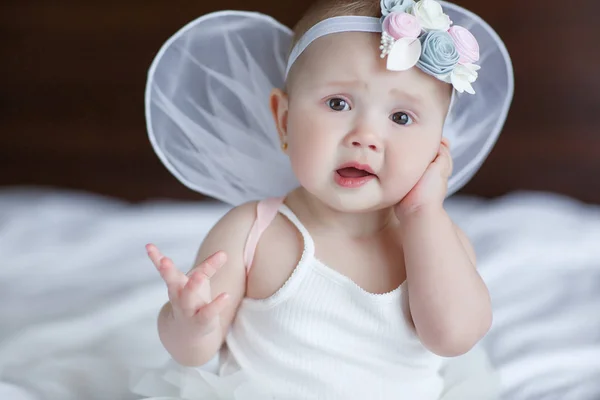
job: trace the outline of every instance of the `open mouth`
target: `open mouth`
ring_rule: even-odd
[[[356,163],[348,163],[343,165],[338,169],[336,170],[334,178],[338,185],[345,188],[357,188],[362,186],[371,180],[377,177],[374,172],[369,166]]]
[[[336,171],[341,177],[346,178],[360,178],[370,176],[375,176],[375,175],[365,170],[354,167],[346,167],[339,169]]]

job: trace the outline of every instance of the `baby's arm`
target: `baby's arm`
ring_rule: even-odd
[[[248,203],[231,210],[213,227],[203,242],[198,252],[194,268],[185,277],[181,272],[179,278],[190,282],[185,284],[185,289],[179,291],[187,301],[183,308],[175,306],[170,302],[166,303],[159,314],[158,325],[160,339],[175,361],[186,366],[200,366],[211,360],[219,350],[234,318],[238,306],[245,294],[246,282],[246,272],[243,260],[243,252],[246,240],[255,217],[255,203]],[[220,267],[219,256],[223,251],[226,256],[225,262]],[[210,312],[211,302],[221,302],[213,307],[218,313]],[[163,260],[164,268],[169,268],[170,260]],[[209,311],[207,316],[201,316],[203,308]],[[171,266],[171,274],[179,273]],[[185,307],[191,310],[186,313]],[[187,288],[188,294],[183,294]],[[161,275],[165,272],[161,270]]]
[[[410,309],[417,333],[424,345],[437,354],[443,356],[454,356],[462,354],[471,349],[489,330],[492,321],[491,302],[487,288],[476,269],[475,253],[469,241],[462,231],[453,223],[443,208],[419,210],[405,216],[402,222],[401,232],[406,268]]]

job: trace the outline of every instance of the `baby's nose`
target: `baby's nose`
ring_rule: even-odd
[[[360,123],[345,136],[344,141],[345,146],[357,149],[363,149],[375,152],[381,152],[383,148],[383,139],[380,134],[378,134],[377,128],[372,124]]]
[[[376,141],[372,140],[366,140],[364,139],[360,140],[356,140],[356,139],[352,141],[352,146],[360,148],[369,148],[370,150],[377,151],[379,150],[379,145],[374,142]]]

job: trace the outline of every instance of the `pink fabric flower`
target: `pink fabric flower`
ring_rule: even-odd
[[[383,23],[383,29],[396,40],[398,40],[404,37],[414,38],[418,38],[422,30],[421,25],[415,16],[404,12],[399,13],[397,12],[393,12],[388,14]]]
[[[448,32],[451,36],[460,55],[459,64],[471,64],[477,62],[480,56],[479,49],[479,45],[475,37],[471,33],[470,31],[463,27],[455,25],[450,28]]]

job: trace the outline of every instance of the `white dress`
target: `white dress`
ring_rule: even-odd
[[[203,400],[214,399],[353,399],[484,400],[497,398],[498,382],[479,347],[472,352],[451,362],[430,352],[422,345],[407,318],[406,284],[386,294],[369,294],[345,276],[325,265],[315,258],[314,243],[309,233],[289,208],[280,202],[277,209],[296,226],[304,240],[303,254],[292,275],[274,295],[264,300],[245,298],[241,303],[220,355],[220,365],[216,374],[201,368],[185,368],[172,364],[162,370],[146,373],[133,387],[134,392],[148,396],[162,396],[166,399]]]

